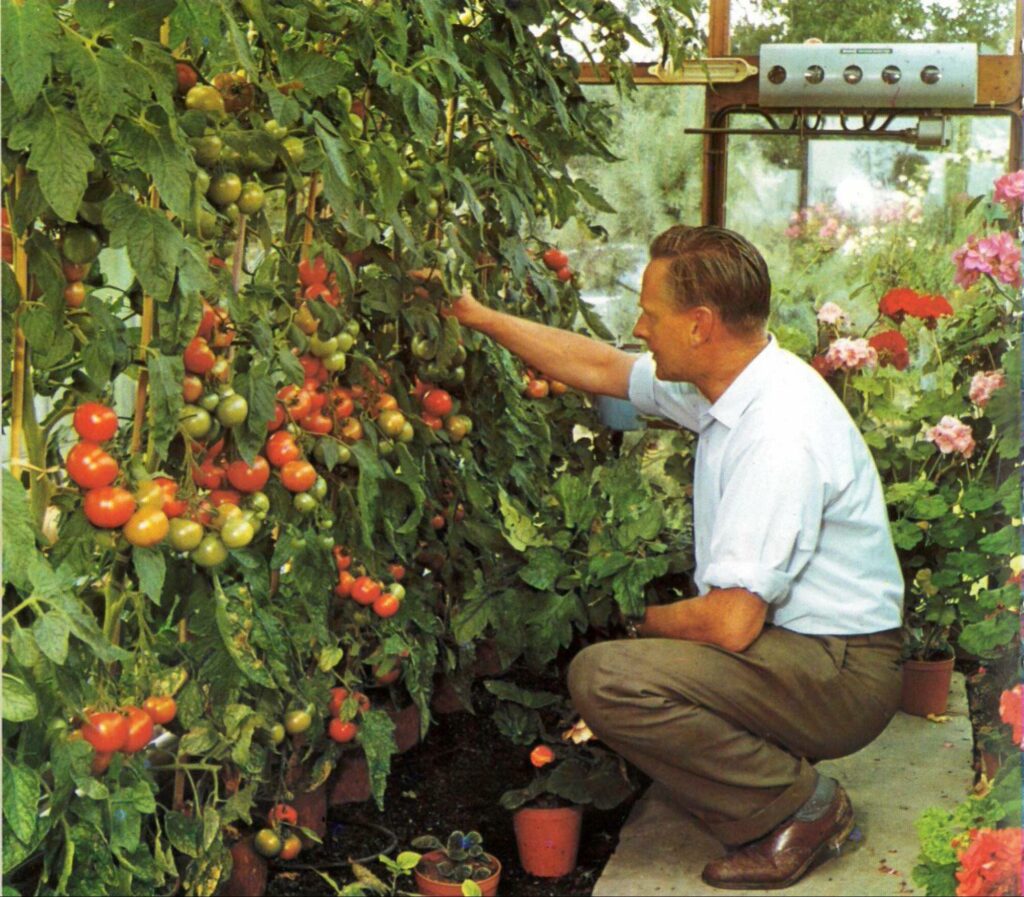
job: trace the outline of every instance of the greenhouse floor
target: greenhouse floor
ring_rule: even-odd
[[[850,757],[820,763],[817,769],[838,779],[849,792],[859,826],[841,856],[825,863],[791,888],[778,891],[742,891],[737,894],[850,895],[911,895],[923,893],[910,878],[920,850],[914,822],[928,805],[953,806],[973,787],[971,726],[963,675],[956,673],[944,723],[898,713],[878,740]],[[670,804],[664,792],[655,785],[635,805],[620,835],[619,845],[593,890],[595,897],[603,895],[722,895],[729,892],[706,886],[699,876],[705,862],[723,854],[723,848],[690,818]]]

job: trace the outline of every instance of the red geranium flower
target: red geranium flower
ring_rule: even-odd
[[[909,364],[908,342],[898,330],[890,330],[872,336],[868,341],[870,346],[877,351],[880,363],[883,367],[891,364],[898,370],[905,370]]]
[[[1024,697],[1024,686],[1019,684],[1012,689],[1003,692],[1000,699],[1000,717],[1003,722],[1012,726],[1012,736],[1015,744],[1024,748]]]
[[[906,314],[910,311],[909,306],[916,300],[918,295],[915,291],[908,288],[896,288],[888,291],[879,302],[879,312],[889,317],[898,324],[902,322]]]
[[[957,855],[961,867],[956,873],[958,884],[956,892],[957,897],[1000,897],[1021,894],[1021,871],[1022,839],[1024,832],[1020,827],[998,830],[984,829],[970,831],[968,848]]]
[[[902,323],[906,315],[924,320],[930,329],[934,329],[938,317],[953,315],[953,310],[947,299],[938,295],[924,295],[908,288],[896,288],[887,292],[879,302],[879,312],[888,317],[898,324]]]

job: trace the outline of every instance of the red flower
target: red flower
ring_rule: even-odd
[[[937,295],[924,295],[908,288],[896,288],[887,292],[879,302],[879,312],[888,317],[898,324],[902,323],[906,315],[924,320],[930,329],[935,328],[938,317],[953,315],[953,309],[944,297]]]
[[[1003,692],[1000,699],[1000,717],[1003,722],[1012,726],[1012,735],[1015,744],[1024,748],[1024,696],[1022,692],[1023,686],[1019,684],[1012,689]]]
[[[890,330],[872,336],[868,341],[870,346],[876,350],[882,367],[892,364],[897,370],[905,370],[909,364],[908,342],[898,330]]]
[[[833,368],[827,359],[825,355],[817,355],[812,358],[810,362],[811,366],[823,377],[826,378],[833,372]]]
[[[1000,897],[1021,894],[1021,864],[1023,831],[1020,827],[998,830],[984,829],[970,831],[968,848],[957,855],[961,867],[956,873],[958,884],[956,892],[957,897]]]

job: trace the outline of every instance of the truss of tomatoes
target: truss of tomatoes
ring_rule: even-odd
[[[175,718],[177,709],[174,697],[155,695],[146,698],[141,707],[128,705],[113,711],[86,711],[84,722],[72,735],[72,739],[83,739],[92,746],[95,752],[92,764],[92,772],[97,775],[102,774],[108,768],[114,753],[135,754],[142,750],[152,741],[156,725],[166,726]]]
[[[379,580],[365,574],[357,576],[351,572],[353,559],[343,546],[335,545],[332,551],[338,575],[338,580],[333,593],[339,598],[350,599],[360,606],[369,606],[378,617],[387,618],[396,615],[406,594],[405,588],[400,581],[405,576],[405,568],[400,564],[394,563],[389,566],[389,572],[395,581],[387,587]]]

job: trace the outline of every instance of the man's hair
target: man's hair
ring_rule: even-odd
[[[704,305],[715,307],[725,325],[736,333],[745,334],[759,331],[764,327],[770,312],[771,281],[764,258],[750,242],[737,233],[722,227],[675,225],[656,237],[650,247],[650,260],[665,259],[670,260],[669,281],[675,302],[683,309]]]

